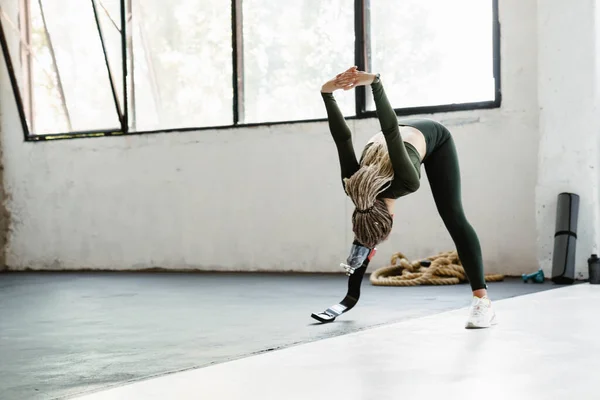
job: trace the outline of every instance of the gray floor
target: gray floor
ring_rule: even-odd
[[[320,311],[340,300],[345,293],[346,277],[341,275],[213,274],[122,273],[56,274],[0,274],[0,396],[3,400],[54,399],[105,386],[191,368],[204,366],[271,350],[464,307],[470,302],[468,285],[404,288],[374,287],[365,279],[361,301],[358,306],[333,324],[320,325],[310,318],[310,312]],[[528,284],[515,279],[490,285],[490,295],[497,300],[558,287],[550,283],[540,285]]]
[[[595,317],[600,299],[600,286],[583,284],[496,301],[494,305],[499,323],[490,329],[468,330],[462,328],[465,308],[412,319],[350,334],[326,339],[202,368],[166,375],[84,395],[76,400],[195,400],[199,399],[244,400],[398,400],[599,400],[598,372],[600,368],[598,332],[600,323]]]

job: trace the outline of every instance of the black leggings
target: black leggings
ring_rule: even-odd
[[[456,247],[457,252],[473,291],[487,288],[484,276],[481,247],[477,234],[467,219],[463,208],[461,194],[461,179],[458,158],[453,138],[445,128],[444,138],[436,144],[431,152],[424,161],[425,168],[435,203],[438,211]]]
[[[473,290],[486,288],[480,244],[476,233],[466,218],[462,205],[460,173],[458,159],[453,139],[448,129],[438,122],[427,119],[409,119],[398,121],[396,114],[388,100],[381,81],[377,79],[371,84],[378,117],[386,142],[394,173],[394,178],[389,187],[389,193],[383,192],[380,196],[395,198],[414,192],[419,187],[420,171],[420,160],[415,161],[409,154],[400,134],[399,126],[411,126],[423,133],[428,150],[422,162],[425,168],[438,211],[455,244],[460,259]],[[332,93],[322,93],[328,116],[329,126],[338,151],[342,179],[351,177],[360,167],[354,151],[351,131],[345,120]],[[360,285],[360,278],[353,278],[350,286]]]

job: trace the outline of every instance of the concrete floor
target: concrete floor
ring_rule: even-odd
[[[404,288],[374,287],[365,279],[361,301],[357,307],[332,324],[320,325],[310,318],[311,312],[320,311],[342,299],[346,289],[346,277],[342,275],[327,275],[115,273],[64,274],[18,273],[0,275],[0,399],[54,399],[177,371],[206,366],[268,351],[359,331],[381,325],[404,321],[465,307],[471,302],[468,285]],[[537,285],[511,281],[490,284],[490,294],[495,301],[557,287],[551,283]],[[455,322],[461,329],[466,313],[461,309]],[[414,341],[401,332],[398,336],[399,342]],[[420,330],[416,344],[425,337]],[[324,375],[319,378],[325,384],[329,379]]]
[[[598,311],[600,300],[600,286],[585,284],[495,302],[500,324],[488,330],[461,330],[465,310],[452,311],[307,344],[201,369],[183,372],[137,383],[82,397],[81,400],[107,400],[220,399],[300,400],[312,399],[379,400],[395,399],[418,400],[551,400],[597,400],[600,396],[597,377],[600,370],[600,349]]]

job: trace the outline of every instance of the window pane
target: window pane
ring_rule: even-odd
[[[353,2],[346,0],[302,0],[279,2],[268,0],[243,0],[244,70],[244,105],[245,123],[320,118],[327,117],[319,92],[321,85],[336,74],[354,65],[354,11]],[[354,115],[354,91],[339,93],[338,102],[345,115]]]
[[[106,47],[107,54],[111,72],[113,77],[115,88],[122,111],[123,109],[123,73],[122,60],[121,29],[120,0],[96,0],[98,15]]]
[[[38,134],[65,133],[75,131],[100,130],[118,130],[120,125],[116,110],[100,39],[90,1],[64,0],[60,2],[32,0],[28,2],[30,9],[30,40],[24,39],[20,62],[15,62],[17,55],[12,53],[14,66],[19,66],[20,88],[28,115],[31,133]],[[106,39],[107,50],[118,51],[120,42]],[[27,38],[26,26],[20,25],[23,30],[21,37]]]
[[[381,72],[389,99],[395,108],[437,105],[494,100],[493,57],[493,15],[492,0],[405,0],[401,1],[371,1],[371,63],[373,72]],[[372,99],[367,96],[369,110],[374,108]]]
[[[233,121],[231,19],[231,1],[197,0],[134,0],[132,24],[133,46],[135,100],[135,130],[153,130],[221,125],[230,125]]]

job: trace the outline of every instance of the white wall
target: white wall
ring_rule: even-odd
[[[600,22],[595,0],[582,0],[577,2],[539,1],[538,11],[539,69],[540,143],[539,174],[536,199],[538,235],[538,255],[541,265],[547,273],[551,271],[555,229],[557,195],[562,192],[577,193],[580,197],[578,227],[576,272],[579,277],[587,277],[586,260],[592,252],[598,251],[600,229],[598,218],[600,204],[598,194],[600,182],[598,150],[600,142],[600,119],[598,104],[600,73],[597,62],[599,37],[597,32]]]
[[[342,192],[337,157],[326,123],[297,124],[280,126],[34,143],[24,143],[5,69],[0,76],[1,127],[6,170],[5,178],[13,220],[7,259],[12,269],[97,268],[125,269],[148,267],[249,270],[339,271],[339,262],[346,258],[351,240],[350,203]],[[455,135],[463,174],[463,197],[467,215],[480,236],[487,273],[519,274],[538,269],[537,235],[549,235],[553,228],[536,222],[536,192],[539,138],[537,32],[537,3],[532,0],[504,0],[500,1],[503,105],[501,109],[451,113],[428,116],[442,120]],[[402,251],[413,259],[454,248],[437,214],[424,173],[421,191],[398,202],[395,230],[390,240],[380,248],[372,268],[386,264],[394,251]],[[358,147],[379,129],[376,120],[351,121]],[[317,91],[314,101],[321,101]]]

